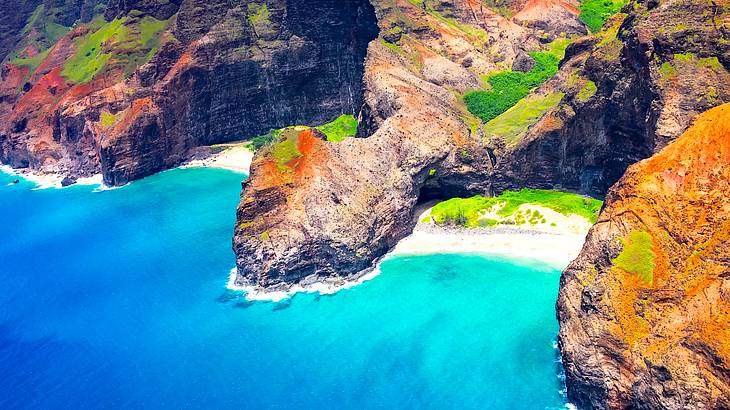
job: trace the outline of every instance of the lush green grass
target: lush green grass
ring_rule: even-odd
[[[134,24],[127,24],[127,18],[117,19],[110,22],[96,21],[89,24],[97,29],[77,40],[77,51],[66,63],[63,68],[61,74],[68,79],[77,83],[85,83],[91,81],[105,66],[112,58],[123,66],[124,75],[130,75],[136,68],[150,60],[156,52],[161,42],[160,33],[169,24],[169,20],[162,21],[146,16]]]
[[[270,24],[270,12],[266,3],[250,3],[247,5],[248,13],[248,19],[251,24],[255,26],[259,24]]]
[[[68,60],[62,69],[61,74],[68,79],[77,83],[84,83],[92,80],[95,75],[103,68],[107,61],[111,58],[111,54],[102,52],[102,46],[113,37],[121,35],[126,28],[123,25],[125,19],[116,19],[105,24],[94,32],[79,39],[77,43],[77,50],[73,57]]]
[[[277,130],[271,129],[268,133],[255,137],[251,141],[247,146],[250,150],[255,151],[275,141],[277,141],[282,131],[281,129]]]
[[[352,115],[346,114],[339,117],[333,121],[314,128],[325,134],[329,142],[338,142],[348,137],[353,137],[357,134],[358,120]],[[300,126],[294,126],[276,130],[272,129],[268,133],[253,138],[247,147],[254,151],[279,140],[284,131],[295,128],[299,129],[308,127]]]
[[[299,132],[293,129],[292,129],[282,131],[283,136],[282,140],[272,145],[271,153],[276,163],[279,170],[283,172],[288,170],[288,163],[293,159],[301,157],[301,153],[298,148],[298,136]]]
[[[48,55],[51,49],[48,49],[42,52],[31,58],[16,58],[9,61],[9,63],[19,67],[28,67],[29,69],[28,73],[32,74],[40,64]]]
[[[535,66],[527,73],[511,71],[505,71],[490,75],[485,79],[491,85],[491,90],[481,90],[471,91],[465,94],[464,99],[468,109],[472,114],[478,117],[484,122],[488,122],[506,111],[531,92],[530,91],[557,73],[559,63],[570,40],[559,39],[551,43],[549,51],[528,53],[535,61]]]
[[[620,238],[623,248],[621,253],[612,261],[614,265],[628,273],[637,275],[646,285],[653,285],[653,275],[655,255],[653,251],[652,237],[648,232],[634,230],[629,233],[628,238]]]
[[[579,18],[584,22],[593,33],[599,32],[608,19],[619,11],[626,4],[626,0],[582,0],[580,7],[580,14]]]
[[[506,111],[490,121],[483,128],[485,136],[489,138],[493,136],[497,136],[503,138],[508,145],[517,142],[522,135],[527,131],[529,127],[539,121],[548,110],[556,106],[562,99],[565,93],[553,93],[545,96],[537,95],[529,96],[520,100],[513,106]]]
[[[495,213],[502,217],[508,217],[516,213],[519,207],[524,204],[534,204],[548,208],[565,215],[576,214],[585,218],[595,223],[603,201],[581,196],[576,194],[550,190],[523,189],[517,192],[507,191],[497,197],[484,197],[479,195],[469,198],[455,198],[439,203],[432,208],[431,216],[436,224],[454,224],[468,227],[489,226],[493,224],[489,220],[481,219],[480,215],[496,206],[500,208]],[[516,219],[534,224],[542,222],[544,218],[543,214],[531,212],[527,214],[516,215]]]
[[[489,198],[481,196],[475,196],[470,198],[454,198],[439,203],[431,209],[431,216],[434,222],[438,224],[453,224],[468,227],[473,227],[486,226],[480,222],[480,213],[491,208],[499,202],[494,198]]]
[[[315,128],[322,132],[326,135],[328,141],[335,142],[341,141],[347,137],[353,137],[357,134],[358,122],[356,118],[352,115],[342,115],[331,122]]]
[[[583,217],[594,223],[596,222],[603,202],[599,200],[582,196],[572,193],[550,190],[523,189],[517,192],[511,191],[506,191],[497,198],[507,203],[498,213],[504,216],[509,215],[515,212],[519,206],[526,203],[540,205],[565,215],[575,214]]]

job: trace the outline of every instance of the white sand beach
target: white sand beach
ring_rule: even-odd
[[[309,293],[332,294],[344,289],[352,288],[374,278],[380,274],[380,262],[398,256],[440,254],[477,254],[543,263],[549,267],[562,270],[580,253],[592,223],[579,215],[566,216],[541,206],[533,205],[522,205],[519,210],[539,210],[547,221],[538,225],[525,224],[517,226],[500,225],[489,228],[442,227],[425,221],[430,212],[430,207],[420,214],[419,221],[412,234],[402,240],[371,270],[354,280],[346,280],[338,278],[306,285],[296,285],[284,290],[271,290],[250,286],[235,286],[236,268],[229,273],[228,289],[245,292],[247,300],[268,301],[276,302],[287,299],[297,293]]]
[[[571,233],[548,233],[536,231],[506,228],[482,229],[466,229],[426,228],[421,227],[416,229],[411,235],[400,241],[389,255],[414,255],[459,253],[460,254],[480,254],[539,261],[558,269],[563,269],[579,254],[585,240],[585,234]]]
[[[225,149],[204,159],[198,159],[187,162],[183,167],[207,167],[227,169],[236,172],[249,174],[254,154],[244,143],[226,145]]]

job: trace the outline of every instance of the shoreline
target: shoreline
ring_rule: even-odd
[[[5,164],[0,164],[0,171],[9,175],[18,177],[24,180],[36,184],[34,190],[49,189],[61,189],[71,187],[76,185],[97,186],[103,189],[111,189],[103,184],[103,178],[101,174],[97,174],[89,177],[83,177],[79,178],[72,184],[64,186],[62,182],[66,176],[53,173],[42,173],[34,170],[26,169],[17,169]]]
[[[243,293],[246,300],[251,301],[280,302],[290,298],[299,293],[318,293],[322,295],[330,295],[346,289],[350,289],[375,278],[381,273],[380,265],[390,258],[413,256],[461,254],[479,255],[487,257],[498,257],[543,264],[548,267],[563,270],[581,252],[588,231],[579,233],[555,231],[548,232],[510,227],[480,228],[467,228],[443,227],[430,224],[418,223],[412,234],[399,241],[397,245],[374,263],[373,267],[349,278],[328,278],[308,284],[285,285],[278,289],[268,289],[256,286],[241,286],[235,284],[237,269],[233,268],[229,274],[227,289]]]
[[[78,185],[87,186],[98,186],[97,191],[104,191],[118,188],[120,187],[110,187],[104,184],[102,174],[98,174],[88,177],[83,177],[76,179],[73,184],[63,185],[63,180],[67,177],[61,174],[41,172],[27,168],[17,169],[5,164],[0,164],[0,172],[16,177],[35,184],[34,190],[51,189],[62,189]],[[219,152],[210,154],[202,158],[190,160],[175,168],[218,168],[249,175],[254,153],[242,144],[231,145]]]
[[[250,167],[254,156],[254,152],[248,149],[243,142],[238,144],[224,145],[226,148],[216,153],[211,153],[203,158],[198,158],[192,159],[182,164],[179,168],[218,168],[248,175],[250,174]]]

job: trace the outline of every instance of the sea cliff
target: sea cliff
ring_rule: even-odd
[[[605,206],[580,255],[563,273],[557,310],[561,328],[559,336],[569,398],[581,408],[610,409],[624,408],[669,409],[702,408],[729,408],[730,402],[730,210],[730,103],[703,113],[682,136],[652,157],[629,168],[626,174],[608,193]]]

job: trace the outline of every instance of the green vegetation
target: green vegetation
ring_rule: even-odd
[[[116,121],[116,116],[106,111],[102,111],[100,117],[101,124],[104,128],[108,128],[113,126]]]
[[[315,128],[323,133],[327,137],[327,141],[334,142],[339,142],[348,137],[353,137],[357,134],[358,122],[354,115],[344,114],[333,121],[322,125]],[[246,148],[256,151],[263,147],[279,140],[283,132],[290,129],[296,129],[309,128],[305,126],[293,126],[276,130],[272,129],[268,133],[253,138]]]
[[[108,63],[113,58],[123,66],[124,75],[130,75],[136,68],[150,60],[156,53],[161,43],[160,33],[168,26],[170,20],[162,21],[146,16],[134,24],[128,23],[128,18],[116,19],[110,22],[96,20],[89,24],[93,27],[99,26],[95,31],[82,37],[77,40],[77,50],[73,57],[67,61],[62,70],[61,74],[68,79],[77,83],[85,83],[91,81]]]
[[[56,22],[56,14],[60,10],[53,8],[46,10],[45,6],[41,4],[34,11],[29,18],[21,32],[22,40],[17,44],[14,52],[10,54],[9,63],[19,67],[29,67],[28,75],[32,74],[44,59],[48,56],[51,46],[69,31],[69,28],[57,23]],[[33,57],[29,57],[28,51],[33,50],[37,52]]]
[[[270,12],[266,3],[250,3],[247,5],[248,11],[248,20],[252,25],[256,26],[260,24],[270,24]]]
[[[339,142],[348,137],[353,137],[357,135],[358,121],[353,115],[347,115],[342,115],[333,121],[315,128],[326,135],[328,141],[333,142]]]
[[[279,170],[283,172],[288,170],[288,163],[292,160],[301,157],[302,155],[298,148],[298,133],[293,129],[282,131],[284,135],[284,139],[272,145],[272,149],[271,152],[274,159]]]
[[[18,67],[28,67],[29,69],[28,74],[32,74],[40,64],[48,55],[50,53],[50,49],[48,49],[30,58],[16,58],[9,61],[9,63],[14,65]]]
[[[41,49],[51,45],[67,33],[70,29],[56,22],[56,13],[61,11],[53,8],[47,10],[43,4],[37,7],[29,18],[21,33],[24,36],[28,35],[32,30],[36,30],[42,37],[37,40],[45,44],[38,44]]]
[[[653,275],[655,254],[653,250],[652,237],[648,232],[634,230],[629,233],[628,238],[620,238],[623,248],[621,253],[611,262],[617,267],[628,273],[635,274],[647,285],[653,285]]]
[[[692,53],[686,53],[682,54],[674,54],[671,61],[666,61],[660,65],[659,70],[662,77],[666,79],[673,77],[677,72],[680,64],[690,65],[695,68],[698,69],[706,68],[718,72],[723,72],[724,68],[716,56],[702,58],[698,58],[696,54]]]
[[[434,206],[431,210],[431,216],[434,222],[438,224],[454,224],[470,228],[483,226],[487,226],[488,222],[481,222],[480,217],[482,212],[490,209],[499,202],[494,198],[488,198],[481,196],[475,196],[470,198],[455,198],[441,202]]]
[[[577,95],[577,99],[582,102],[587,102],[590,98],[594,96],[597,91],[597,86],[593,81],[587,80],[582,88]]]
[[[111,54],[102,52],[102,46],[113,37],[119,35],[123,30],[124,19],[117,19],[103,25],[103,26],[96,31],[79,39],[77,43],[77,50],[73,57],[66,62],[61,72],[63,76],[77,83],[84,83],[92,80],[95,75],[99,72],[111,57]]]
[[[250,150],[255,151],[273,142],[278,140],[280,135],[281,135],[282,129],[277,130],[271,129],[268,133],[253,138],[247,146]]]
[[[559,39],[550,44],[550,50],[542,52],[532,52],[528,54],[535,60],[535,66],[527,73],[511,71],[505,71],[490,75],[485,80],[491,85],[491,90],[482,90],[470,91],[464,95],[464,100],[469,111],[486,123],[503,113],[529,94],[532,90],[557,73],[558,65],[563,56],[569,41],[565,39]]]
[[[619,11],[626,4],[627,0],[583,0],[580,5],[580,14],[579,18],[584,22],[593,33],[599,32],[608,19]]]
[[[502,137],[508,145],[517,142],[522,135],[528,130],[528,128],[538,122],[548,110],[556,106],[562,99],[565,93],[553,93],[545,96],[537,95],[529,96],[520,100],[516,104],[500,115],[485,124],[484,128],[484,133],[487,138],[494,136]]]
[[[544,223],[545,219],[540,212],[532,212],[522,213],[517,211],[522,204],[533,204],[545,207],[565,215],[576,214],[585,218],[595,223],[603,201],[577,195],[577,194],[548,190],[523,189],[517,192],[507,191],[497,197],[484,197],[479,195],[469,198],[455,198],[439,203],[431,209],[431,216],[436,224],[450,223],[470,227],[489,226],[493,222],[480,217],[484,213],[496,209],[496,215],[506,218],[515,215],[515,223]],[[494,220],[495,224],[500,222]]]
[[[270,35],[274,33],[274,31],[270,17],[271,17],[270,11],[265,1],[260,3],[248,3],[247,8],[247,18],[249,22],[258,36],[266,35]]]

